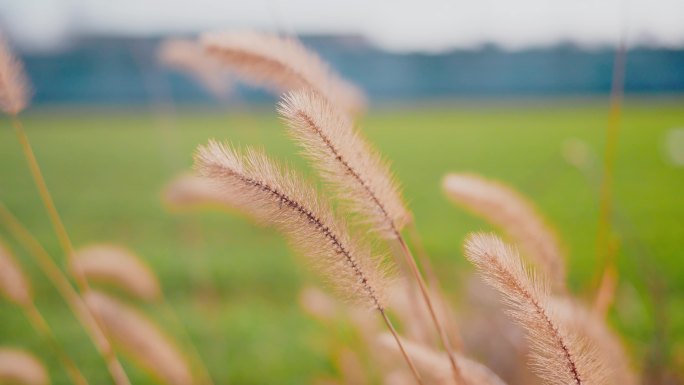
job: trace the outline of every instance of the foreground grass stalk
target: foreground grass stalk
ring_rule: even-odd
[[[624,84],[626,60],[626,49],[624,41],[620,41],[615,56],[610,101],[610,107],[606,132],[606,138],[603,176],[600,189],[600,208],[597,234],[596,259],[602,263],[597,273],[603,277],[595,279],[598,280],[607,277],[600,271],[611,268],[616,262],[616,252],[610,249],[610,240],[612,228],[613,198],[613,180],[621,119],[622,102],[624,91]],[[605,284],[598,283],[599,288]]]
[[[50,280],[69,306],[76,317],[87,332],[98,351],[105,361],[112,377],[117,385],[131,385],[121,364],[117,358],[108,339],[101,326],[75,289],[47,252],[33,236],[0,201],[0,219],[14,237],[35,259],[39,266]]]
[[[433,302],[430,297],[427,286],[417,265],[414,256],[399,231],[395,232],[397,242],[401,250],[406,262],[410,269],[413,276],[418,284],[420,290],[431,317],[439,336],[441,342],[447,353],[452,370],[455,384],[465,384],[459,367],[455,359],[455,356],[447,333],[439,319],[434,308]]]
[[[453,333],[447,337],[456,345],[452,347],[458,351],[462,350],[462,343],[460,334],[457,329],[458,327],[451,317],[446,311],[447,307],[446,300],[442,294],[443,292],[439,280],[435,271],[416,225],[414,221],[410,221],[406,226],[411,243],[414,247],[419,260],[419,264],[423,269],[427,278],[428,285],[439,292],[438,305],[445,310],[444,319],[447,328]]]
[[[70,263],[73,257],[74,251],[72,243],[61,218],[57,210],[44,178],[41,170],[20,119],[15,115],[11,119],[14,130],[28,164],[30,172],[49,217],[62,249]],[[78,285],[82,290],[88,287],[87,281],[79,269],[75,269],[74,277]]]
[[[412,372],[412,373],[419,385],[424,385],[424,383],[421,376],[412,360],[406,351],[405,348],[392,323],[383,308],[379,311],[387,328],[388,328],[396,342],[398,346],[405,361],[406,361]]]
[[[46,321],[33,302],[32,302],[22,307],[22,310],[29,321],[37,332],[45,338],[58,356],[60,360],[65,367],[73,383],[77,385],[88,385],[88,382],[82,374],[75,363],[67,354],[59,343],[49,325]]]

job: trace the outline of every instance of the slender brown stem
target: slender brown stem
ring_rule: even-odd
[[[455,359],[455,356],[446,331],[439,320],[436,313],[425,282],[412,254],[403,237],[400,233],[396,232],[395,231],[396,239],[401,249],[406,261],[409,266],[414,277],[419,287],[424,300],[428,308],[431,317],[439,335],[442,344],[447,353],[452,368],[455,384],[466,384],[463,380],[461,372]]]
[[[117,385],[131,385],[121,364],[117,358],[107,337],[98,321],[78,293],[47,252],[33,236],[12,214],[0,201],[0,218],[13,236],[35,259],[39,266],[58,291],[89,335],[94,344],[106,363],[112,377]]]
[[[66,369],[72,381],[75,385],[88,385],[88,382],[82,374],[73,360],[68,355],[56,338],[49,325],[46,321],[33,302],[29,302],[28,304],[22,305],[22,309],[28,320],[33,325],[34,329],[46,339],[53,349]]]
[[[409,355],[407,353],[392,323],[389,319],[386,313],[383,309],[379,308],[378,309],[387,327],[391,333],[395,340],[407,364],[410,368],[418,384],[424,385],[422,378]]]
[[[35,183],[41,199],[47,212],[62,249],[68,261],[71,262],[74,252],[73,245],[55,205],[44,178],[34,153],[32,147],[21,122],[16,115],[12,119],[13,127],[29,167],[30,173]],[[74,277],[78,285],[82,290],[88,287],[86,279],[76,264],[74,264]]]
[[[424,244],[415,224],[415,221],[410,221],[407,227],[409,238],[416,251],[420,264],[426,274],[428,286],[437,291],[437,305],[443,310],[444,321],[451,332],[450,339],[454,344],[453,348],[458,351],[462,350],[463,345],[457,325],[447,311],[446,299],[442,294],[443,292],[436,273],[433,267]]]

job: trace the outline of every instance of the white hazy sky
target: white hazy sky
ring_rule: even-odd
[[[563,40],[591,46],[615,44],[624,24],[628,42],[648,42],[665,46],[684,47],[684,0],[369,0],[345,0],[336,2],[323,0],[20,0],[0,0],[0,25],[12,35],[20,45],[38,47],[50,47],[82,32],[99,32],[135,35],[165,32],[189,32],[226,28],[257,28],[289,33],[322,32],[363,34],[376,44],[388,49],[430,51],[459,47],[471,47],[484,42],[492,42],[511,49],[552,44]]]

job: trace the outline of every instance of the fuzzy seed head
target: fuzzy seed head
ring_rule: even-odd
[[[12,115],[16,115],[26,108],[29,100],[29,88],[22,64],[11,51],[4,37],[0,35],[0,108],[7,114]]]
[[[85,295],[85,300],[88,306],[102,323],[106,332],[117,347],[126,354],[134,361],[151,372],[165,384],[178,385],[194,384],[190,368],[185,358],[168,336],[163,333],[152,321],[135,309],[115,299],[97,291],[91,290]]]
[[[4,347],[0,347],[0,383],[5,384],[34,385],[48,385],[50,381],[48,374],[43,364],[32,354],[20,349]]]
[[[448,197],[452,200],[504,230],[534,263],[547,274],[556,288],[563,289],[565,285],[565,264],[563,254],[557,238],[553,230],[545,222],[531,203],[517,192],[511,188],[500,183],[470,174],[449,174],[444,178],[443,187]]]
[[[402,200],[399,187],[387,164],[353,126],[351,119],[314,91],[310,90],[301,90],[288,93],[279,105],[278,111],[285,122],[289,133],[302,148],[305,155],[310,159],[325,181],[334,188],[341,200],[346,203],[349,210],[357,215],[358,219],[369,223],[370,227],[386,238],[397,238],[402,228],[411,218]]]
[[[17,262],[15,258],[5,246],[0,241],[0,294],[10,301],[20,306],[27,305],[32,301],[32,291],[29,282]]]
[[[372,256],[369,248],[347,232],[345,224],[335,217],[332,210],[311,186],[291,171],[285,170],[273,163],[261,152],[248,150],[244,155],[228,146],[211,142],[198,149],[195,159],[196,168],[205,177],[214,181],[219,188],[245,210],[267,224],[275,226],[287,236],[293,246],[309,259],[314,267],[331,283],[344,298],[363,303],[380,310],[384,308],[384,291],[388,280],[382,258]]]
[[[509,310],[509,315],[527,331],[532,351],[533,367],[549,384],[560,385],[594,385],[605,384],[606,367],[596,353],[595,347],[584,338],[570,330],[553,311],[547,289],[541,280],[530,274],[525,268],[517,252],[494,235],[484,234],[475,234],[468,237],[465,244],[466,258],[474,264],[485,281],[500,293]]]
[[[364,109],[365,97],[357,88],[339,77],[315,54],[293,39],[270,34],[253,32],[220,32],[204,34],[201,38],[201,42],[209,54],[215,57],[242,79],[254,85],[262,86],[282,92],[300,89],[313,89],[348,112],[359,112]]]
[[[86,246],[76,251],[71,267],[75,272],[78,268],[90,282],[108,284],[123,290],[137,298],[147,301],[151,301],[159,299],[161,295],[161,289],[158,279],[149,267],[137,256],[127,249],[116,245],[100,244]]]

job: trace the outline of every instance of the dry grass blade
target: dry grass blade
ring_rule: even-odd
[[[449,385],[453,384],[453,379],[449,359],[446,354],[437,352],[426,346],[406,340],[403,343],[409,353],[414,359],[417,365],[425,375],[437,384]],[[467,385],[505,385],[505,383],[488,368],[481,364],[471,360],[461,355],[457,355],[457,359],[462,371],[463,379]],[[385,334],[380,336],[380,342],[383,347],[396,351],[396,346],[392,343],[391,336]]]
[[[337,290],[344,297],[378,311],[399,345],[400,341],[392,324],[385,312],[385,289],[388,285],[388,279],[381,258],[372,258],[369,247],[365,247],[347,233],[345,225],[334,216],[330,207],[320,199],[316,191],[291,171],[283,170],[272,162],[262,153],[249,150],[244,156],[229,147],[211,141],[208,145],[199,148],[195,160],[197,169],[205,176],[213,180],[224,189],[228,195],[237,199],[241,206],[262,220],[276,226],[287,235],[293,245],[311,260],[313,265]],[[422,383],[420,377],[408,355],[403,354],[418,383]]]
[[[215,181],[224,193],[234,198],[239,205],[260,219],[281,229],[290,239],[294,247],[310,258],[314,265],[338,290],[343,297],[367,304],[372,308],[384,309],[384,290],[387,286],[386,272],[380,259],[371,257],[369,248],[363,246],[346,232],[344,224],[334,217],[332,210],[317,194],[315,190],[291,171],[282,170],[260,152],[249,150],[243,155],[228,147],[211,141],[208,145],[200,147],[196,156],[196,166],[203,175]]]
[[[538,213],[534,206],[526,199],[511,188],[500,183],[470,174],[449,174],[444,178],[443,185],[444,190],[452,200],[484,218],[495,225],[503,229],[539,267],[549,276],[556,287],[562,290],[565,284],[565,268],[564,259],[557,238],[554,233]]]
[[[285,121],[290,134],[303,149],[305,154],[320,172],[325,181],[334,187],[344,202],[348,203],[351,211],[370,223],[373,229],[386,238],[398,238],[402,228],[409,220],[410,216],[401,198],[398,186],[392,175],[388,166],[354,127],[352,121],[323,97],[311,90],[299,90],[287,94],[279,105],[279,112]]]
[[[29,98],[29,86],[24,71],[22,63],[13,55],[4,37],[0,34],[0,108],[9,115],[15,116],[25,109],[28,104]]]
[[[86,304],[97,314],[108,334],[118,348],[152,373],[166,384],[183,385],[193,384],[191,370],[184,357],[167,336],[162,333],[154,323],[138,311],[123,303],[104,294],[92,290],[85,296]]]
[[[186,73],[193,77],[204,87],[215,96],[220,99],[224,99],[228,97],[233,89],[233,83],[227,72],[215,58],[208,55],[199,43],[191,40],[177,39],[169,39],[161,44],[158,53],[159,60],[165,65],[169,67]]]
[[[534,367],[548,383],[559,385],[592,385],[605,384],[606,370],[595,350],[588,342],[581,339],[582,336],[570,332],[552,311],[547,291],[538,280],[530,278],[517,252],[505,244],[494,235],[482,234],[473,234],[467,240],[465,246],[466,256],[476,267],[487,283],[499,291],[509,308],[509,313],[513,319],[526,329],[533,353]]]
[[[32,301],[32,293],[30,285],[14,256],[10,252],[3,244],[0,239],[0,294],[4,296],[8,300],[18,305],[23,306],[29,305]]]
[[[141,261],[139,257],[135,255],[130,251],[120,246],[103,244],[86,246],[76,251],[71,261],[73,269],[79,269],[90,282],[109,284],[115,286],[140,299],[148,301],[158,300],[161,296],[161,289],[157,278],[151,269]]]
[[[298,89],[314,89],[328,99],[333,101],[347,112],[358,112],[364,109],[365,97],[356,87],[343,80],[336,74],[315,54],[311,52],[294,39],[279,37],[271,34],[251,32],[222,32],[202,35],[201,41],[207,51],[227,66],[244,80],[253,84],[274,88],[281,92]]]
[[[47,371],[42,363],[33,355],[25,351],[13,348],[0,347],[0,383],[6,384],[29,385],[46,385],[50,383]]]

